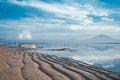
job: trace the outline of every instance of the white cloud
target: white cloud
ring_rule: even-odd
[[[100,3],[99,1],[94,0],[90,1],[93,3],[82,3],[84,2],[78,3],[74,1],[72,1],[72,4],[68,2],[66,3],[49,3],[36,0],[36,1],[31,0],[19,1],[17,1],[15,0],[10,2],[23,6],[28,6],[36,8],[42,10],[55,14],[54,16],[60,17],[68,19],[76,20],[80,20],[78,21],[83,24],[88,24],[86,25],[91,24],[94,22],[91,16],[90,18],[89,15],[100,16],[110,16],[108,15],[112,12],[108,9],[106,9],[99,6],[101,5],[96,6],[95,4]]]
[[[31,35],[35,34],[38,35],[39,32],[39,35],[43,34],[48,36],[50,35],[54,36],[53,32],[54,33],[55,32],[61,35],[72,35],[72,37],[75,36],[75,37],[81,35],[85,37],[87,37],[91,35],[93,36],[99,34],[97,35],[101,34],[114,35],[111,37],[115,36],[119,38],[120,29],[119,26],[119,20],[117,23],[114,19],[114,18],[109,17],[111,13],[114,13],[114,10],[112,10],[102,7],[102,4],[97,0],[92,0],[88,1],[88,0],[83,0],[83,2],[82,2],[77,3],[76,0],[68,0],[63,3],[58,3],[50,2],[52,3],[43,2],[40,0],[25,0],[21,1],[13,0],[9,0],[11,3],[16,4],[23,7],[26,6],[35,8],[38,10],[47,12],[47,17],[42,16],[42,17],[35,14],[35,13],[31,15],[32,17],[23,18],[15,20],[5,20],[1,21],[0,19],[0,26],[3,27],[8,27],[12,29],[16,28],[18,31],[22,31],[26,30],[28,31],[35,32]],[[96,16],[101,20],[97,21],[91,16]],[[84,1],[85,1],[87,2],[85,4]],[[49,14],[50,12],[50,16],[49,18]],[[49,34],[49,32],[51,32],[51,34]],[[55,37],[59,37],[57,36],[55,36]],[[52,16],[51,14],[52,12]],[[67,33],[68,32],[70,33]],[[87,36],[84,36],[85,35]]]
[[[51,37],[52,39],[54,37],[58,38],[59,37],[59,38],[63,38],[58,36],[59,36],[63,36],[66,35],[66,37],[70,37],[70,35],[73,35],[71,36],[72,38],[73,36],[77,38],[77,37],[81,37],[81,39],[87,38],[88,36],[92,36],[93,37],[93,36],[96,36],[98,34],[99,35],[99,34],[106,34],[109,35],[113,37],[115,36],[115,37],[118,37],[119,38],[120,35],[119,34],[120,31],[119,24],[116,25],[110,24],[109,23],[97,23],[96,24],[94,23],[95,24],[87,25],[85,24],[84,26],[83,24],[74,24],[73,22],[72,24],[64,24],[65,21],[64,20],[59,20],[59,19],[45,19],[45,18],[39,18],[39,17],[22,18],[18,20],[5,20],[5,21],[3,20],[3,21],[0,21],[1,24],[0,25],[2,27],[10,28],[10,29],[17,29],[19,33],[20,31],[26,31],[27,30],[27,31],[30,31],[33,32],[32,35],[35,35],[34,38],[40,37],[39,38],[44,38],[40,36],[44,36],[50,38],[50,35],[53,36],[53,37]],[[56,37],[55,34],[58,34],[59,36],[56,35]],[[68,34],[69,36],[67,36]],[[115,23],[116,24],[116,23]],[[117,34],[117,35],[116,35]],[[82,36],[83,35],[83,36]]]
[[[103,25],[99,24],[96,24],[92,25],[86,25],[88,26],[84,25],[72,25],[68,28],[75,31],[84,30],[89,31],[87,30],[92,31],[108,31],[119,32],[120,30],[119,26],[112,25],[108,24],[101,24]]]
[[[19,33],[18,37],[20,38],[18,39],[32,39],[32,36],[30,31],[21,31],[23,32]]]
[[[101,20],[104,21],[110,21],[110,22],[114,21],[114,19],[105,17],[102,17]]]

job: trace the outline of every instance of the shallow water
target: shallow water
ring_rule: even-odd
[[[108,68],[109,68],[116,71],[120,72],[120,44],[78,44],[74,45],[76,44],[66,45],[68,44],[60,45],[62,44],[58,45],[54,45],[44,46],[40,47],[40,43],[38,46],[39,46],[38,50],[36,52],[40,53],[53,55],[65,57],[69,57],[80,61],[86,62],[86,63],[101,67]]]
[[[54,44],[55,43],[51,44],[45,44],[41,43],[43,44],[37,44],[38,48],[39,49],[34,52],[36,52],[46,54],[59,56],[63,57],[67,57],[75,59],[86,63],[101,67],[108,68],[109,68],[118,72],[120,72],[120,44],[77,44],[79,43],[73,44],[68,43],[70,44],[61,43],[57,44],[56,43]],[[10,46],[15,47],[13,46],[18,46],[18,44],[8,44],[4,46]]]

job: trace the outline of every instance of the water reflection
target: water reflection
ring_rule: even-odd
[[[40,53],[54,55],[58,56],[67,57],[68,57],[81,61],[94,65],[106,68],[109,68],[114,70],[120,72],[120,44],[46,44],[48,45],[44,44],[37,44],[38,48],[39,47],[37,51],[35,51]],[[18,44],[6,44],[8,45],[4,45],[7,46],[18,46]]]
[[[120,62],[119,64],[120,58],[120,44],[81,44],[79,45],[71,45],[67,46],[69,45],[60,46],[56,45],[58,46],[51,46],[42,48],[38,48],[40,49],[36,52],[47,54],[59,56],[66,57],[68,57],[78,60],[94,65],[106,68],[109,68],[120,72]]]

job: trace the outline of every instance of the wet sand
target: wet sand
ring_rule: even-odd
[[[84,63],[70,58],[59,57],[51,55],[36,53],[32,52],[28,52],[28,51],[24,49],[24,50],[18,48],[14,48],[0,47],[0,80],[120,80],[120,73],[119,73],[109,70],[102,68],[100,68],[87,64]]]

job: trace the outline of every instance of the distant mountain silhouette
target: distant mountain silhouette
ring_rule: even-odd
[[[112,40],[114,39],[106,35],[99,35],[97,36],[96,36],[92,39],[101,40]]]
[[[88,43],[118,43],[120,41],[115,39],[114,39],[109,36],[105,35],[99,35],[92,38],[88,39],[87,39],[81,42]]]

